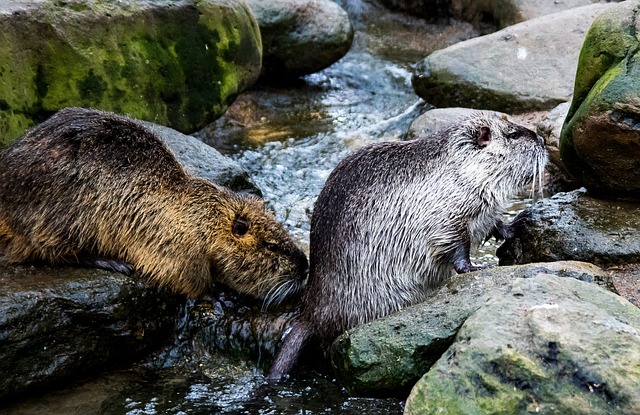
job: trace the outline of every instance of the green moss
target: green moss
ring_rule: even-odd
[[[260,40],[252,13],[243,5],[230,6],[227,1],[173,2],[165,8],[142,5],[136,2],[86,2],[80,9],[69,2],[57,0],[43,5],[31,22],[0,21],[0,40],[0,97],[13,112],[28,118],[50,113],[63,107],[72,106],[94,107],[128,114],[134,117],[167,125],[183,132],[192,132],[203,127],[222,114],[238,93],[256,80],[260,69]],[[110,17],[97,17],[108,12]]]
[[[614,12],[604,13],[595,20],[588,32],[580,52],[574,90],[574,97],[568,118],[573,116],[596,82],[612,67],[617,65],[631,51],[638,48],[638,42],[634,35],[633,13],[620,12],[617,8]]]

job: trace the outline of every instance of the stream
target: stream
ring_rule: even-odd
[[[342,5],[350,13],[356,32],[353,48],[343,59],[325,70],[284,86],[258,86],[240,96],[226,115],[196,135],[242,165],[253,178],[272,208],[299,242],[308,249],[309,227],[313,204],[327,177],[338,162],[354,149],[373,142],[401,139],[412,120],[430,106],[414,95],[410,80],[413,64],[431,52],[478,34],[469,24],[453,21],[430,23],[382,10],[364,1],[350,1]],[[96,379],[25,401],[9,409],[10,415],[51,414],[129,414],[318,414],[335,413],[360,415],[401,414],[403,409],[403,400],[352,397],[325,374],[308,371],[283,384],[272,387],[264,386],[264,364],[216,352],[190,339],[188,345],[162,351],[131,368],[111,372]],[[487,244],[472,258],[476,264],[495,264],[495,244]]]

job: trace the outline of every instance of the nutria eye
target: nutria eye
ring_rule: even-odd
[[[271,251],[276,251],[278,249],[278,245],[274,243],[265,242],[265,248]]]
[[[236,219],[233,224],[232,227],[232,234],[237,237],[241,237],[245,235],[248,231],[249,230],[249,226],[248,222],[242,219]]]
[[[519,135],[517,131],[514,131],[507,134],[507,139],[512,140],[518,139],[519,137]]]

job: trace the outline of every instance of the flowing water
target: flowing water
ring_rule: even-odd
[[[249,172],[278,216],[302,244],[308,244],[309,223],[314,202],[330,172],[341,159],[356,148],[376,141],[401,139],[411,121],[429,106],[414,94],[410,81],[412,65],[430,52],[478,34],[468,25],[457,21],[433,24],[380,10],[364,1],[350,1],[344,5],[349,11],[357,33],[352,50],[340,61],[327,69],[286,86],[260,86],[242,95],[224,117],[198,134],[200,138],[234,159]],[[399,414],[403,411],[401,399],[352,398],[329,377],[314,372],[304,373],[291,382],[271,388],[265,386],[260,363],[211,352],[188,339],[188,351],[169,350],[170,359],[153,358],[131,369],[113,372],[98,379],[23,402],[10,409],[7,413],[24,415],[40,413],[57,414],[226,414]],[[481,249],[474,259],[475,263],[494,263],[495,244]]]

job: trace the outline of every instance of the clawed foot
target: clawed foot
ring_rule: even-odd
[[[92,257],[84,260],[78,261],[80,265],[99,268],[114,272],[118,272],[123,274],[129,276],[133,274],[134,270],[133,266],[123,261],[112,259],[100,257]]]

